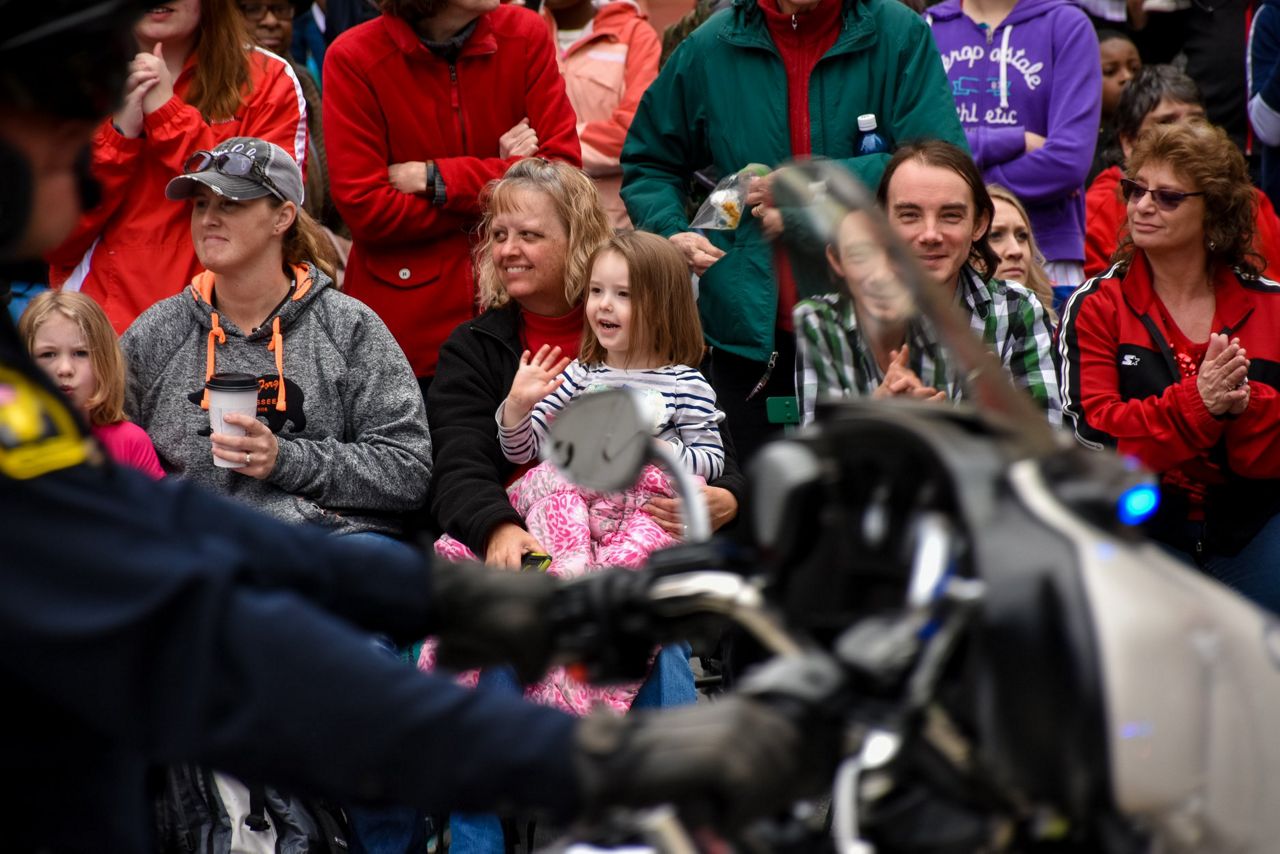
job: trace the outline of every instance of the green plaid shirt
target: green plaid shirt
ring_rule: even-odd
[[[858,328],[852,300],[844,293],[830,293],[797,302],[793,315],[797,346],[796,383],[802,425],[813,422],[816,401],[821,398],[855,398],[872,395],[883,380],[883,373]],[[947,392],[949,398],[955,399],[960,396],[959,384],[951,377],[939,347],[921,319],[909,325],[907,335],[909,350],[909,367],[928,385]]]
[[[994,279],[985,281],[967,264],[960,273],[958,298],[968,314],[971,327],[1000,359],[1017,387],[1024,388],[1041,407],[1052,425],[1061,425],[1061,408],[1052,344],[1052,329],[1042,306],[1032,293],[1015,283]],[[794,314],[797,340],[796,385],[803,423],[812,422],[815,401],[820,397],[848,398],[870,395],[884,378],[858,332],[851,300],[837,293],[798,302]],[[911,347],[911,367],[926,384],[947,392],[948,399],[961,399],[962,389],[943,359],[942,352],[925,326],[913,324],[908,336]]]
[[[1056,427],[1062,424],[1061,408],[1053,344],[1053,330],[1042,305],[1033,293],[1016,283],[997,279],[984,280],[968,265],[964,266],[959,277],[959,299],[970,318],[970,326],[999,358],[1016,386],[1025,390],[1045,412],[1050,424]]]

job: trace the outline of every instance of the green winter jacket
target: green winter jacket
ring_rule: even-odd
[[[735,0],[732,8],[716,13],[680,45],[641,100],[622,153],[624,201],[635,227],[668,236],[688,230],[687,192],[693,172],[713,163],[725,176],[755,162],[777,167],[791,158],[785,69],[755,0]],[[835,44],[819,61],[810,80],[810,124],[813,155],[839,159],[874,192],[889,155],[855,156],[860,140],[856,117],[872,112],[890,150],[904,142],[927,137],[945,139],[968,150],[941,60],[925,22],[897,0],[845,0],[841,32]],[[710,231],[707,237],[727,253],[700,278],[699,306],[705,335],[710,345],[764,363],[773,351],[778,298],[772,248],[754,217],[743,216],[737,231]]]

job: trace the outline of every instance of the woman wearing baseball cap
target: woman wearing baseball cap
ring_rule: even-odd
[[[168,182],[166,197],[190,202],[190,228],[195,251],[204,268],[184,290],[146,310],[121,338],[131,373],[125,409],[150,435],[166,470],[235,496],[285,521],[320,524],[339,534],[370,532],[395,536],[401,532],[400,516],[423,503],[431,471],[431,450],[423,402],[407,360],[381,320],[370,309],[332,287],[332,247],[302,208],[302,175],[294,159],[280,147],[260,139],[239,137],[189,156],[184,173]],[[258,383],[258,418],[228,413],[227,422],[246,431],[242,437],[210,432],[206,383],[215,373],[246,374]],[[233,467],[215,467],[215,457]]]

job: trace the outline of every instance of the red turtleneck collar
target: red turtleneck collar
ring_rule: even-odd
[[[834,44],[839,34],[842,18],[842,0],[821,0],[812,9],[793,15],[785,14],[779,10],[778,0],[758,0],[758,4],[764,15],[770,35],[781,56],[787,77],[788,89],[788,113],[792,156],[812,154],[809,133],[809,82],[811,74],[818,61]]]
[[[523,346],[533,354],[544,344],[560,347],[563,355],[573,358],[578,357],[584,326],[584,304],[580,303],[567,314],[557,317],[544,317],[521,309],[522,329],[521,334]]]
[[[789,139],[792,157],[812,154],[809,106],[809,86],[811,74],[818,61],[835,44],[841,28],[843,0],[820,0],[812,9],[793,15],[786,14],[779,10],[778,0],[758,0],[758,5],[764,15],[768,30],[781,57],[787,78]],[[793,329],[791,312],[797,297],[796,284],[784,252],[778,250],[775,257],[775,266],[779,274],[778,326],[789,332]]]

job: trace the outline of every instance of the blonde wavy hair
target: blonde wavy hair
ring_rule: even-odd
[[[1037,243],[1030,219],[1022,202],[1013,192],[998,184],[987,184],[987,190],[992,199],[1006,202],[1015,209],[1027,228],[1030,253],[1027,266],[1027,279],[1025,285],[1040,301],[1051,321],[1056,324],[1058,319],[1053,307],[1053,290],[1044,267],[1045,259]]]
[[[591,256],[614,234],[594,183],[583,171],[566,163],[526,157],[512,165],[501,179],[491,182],[482,193],[481,202],[484,213],[479,228],[480,237],[473,254],[477,278],[477,304],[481,311],[505,306],[510,299],[498,276],[492,257],[493,239],[491,225],[495,215],[512,212],[518,208],[517,194],[527,191],[540,192],[549,197],[568,236],[568,249],[565,260],[564,295],[569,305],[575,306],[581,301],[589,277]]]
[[[53,315],[60,315],[75,323],[84,337],[95,376],[96,389],[86,402],[86,415],[93,426],[106,426],[126,420],[124,410],[126,367],[115,333],[104,311],[93,299],[79,292],[48,289],[32,299],[19,320],[18,333],[28,350],[33,352],[36,334]]]

